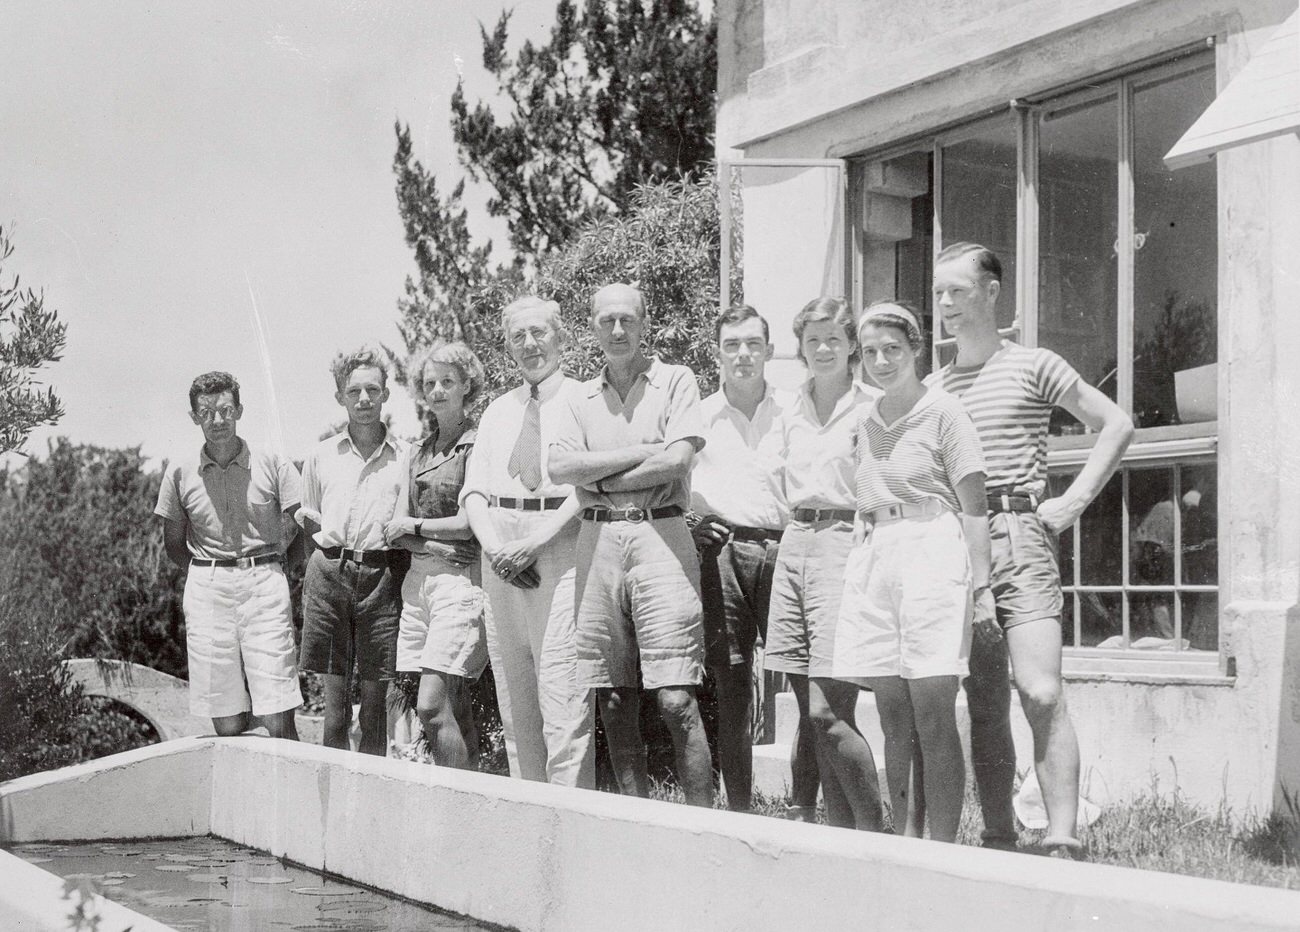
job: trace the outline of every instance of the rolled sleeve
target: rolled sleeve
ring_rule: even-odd
[[[277,493],[281,511],[288,511],[301,504],[301,484],[298,471],[294,464],[286,458],[277,455],[276,465]]]
[[[681,440],[689,440],[697,453],[705,446],[703,418],[701,412],[699,389],[693,373],[688,369],[678,369],[670,383],[665,418],[664,443],[669,444]]]
[[[319,527],[322,523],[321,506],[321,489],[319,471],[318,455],[316,450],[312,450],[304,462],[300,491],[300,507],[294,518],[300,526],[306,528],[306,521],[310,520]]]
[[[463,508],[468,498],[477,494],[485,500],[489,500],[490,468],[495,424],[489,417],[491,409],[481,418],[477,441],[469,453],[466,463],[464,481],[458,496],[458,505]]]
[[[179,521],[184,519],[185,513],[179,490],[180,482],[180,467],[169,464],[164,474],[153,513],[167,520]]]

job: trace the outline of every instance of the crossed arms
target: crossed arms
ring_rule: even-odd
[[[696,449],[692,440],[683,439],[665,443],[641,444],[610,451],[574,451],[551,445],[548,463],[550,475],[555,481],[594,490],[599,482],[601,492],[627,492],[651,488],[686,478],[690,474]]]

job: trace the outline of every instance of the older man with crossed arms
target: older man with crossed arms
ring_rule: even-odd
[[[644,797],[648,792],[645,751],[639,728],[638,661],[645,688],[653,693],[675,747],[678,777],[688,804],[711,806],[713,794],[711,763],[695,692],[704,675],[698,557],[684,516],[690,504],[689,476],[695,453],[703,446],[698,387],[690,369],[645,356],[642,348],[646,311],[640,291],[622,283],[598,289],[591,302],[591,327],[607,361],[604,369],[573,392],[550,449],[551,476],[576,486],[583,521],[579,532],[576,588],[579,683],[595,688],[621,792]]]
[[[547,451],[563,406],[578,383],[560,370],[563,333],[558,304],[528,295],[511,303],[502,311],[502,324],[508,351],[525,382],[492,402],[480,420],[477,443],[469,460],[460,500],[482,549],[486,629],[511,774],[525,779],[586,788],[594,788],[593,719],[589,689],[578,686],[574,637],[574,585],[578,503],[570,485],[557,483],[549,473]]]

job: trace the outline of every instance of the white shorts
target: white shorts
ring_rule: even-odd
[[[402,586],[403,605],[397,644],[396,671],[401,672],[436,671],[476,680],[489,662],[483,618],[484,592],[475,582],[478,570],[477,564],[460,568],[434,555],[414,555]]]
[[[296,661],[289,588],[282,567],[275,563],[247,568],[190,566],[184,590],[183,607],[186,623],[191,714],[218,719],[250,711],[259,716],[296,709],[302,703]]]
[[[848,556],[832,665],[832,677],[852,681],[873,677],[899,677],[913,679],[935,676],[964,676],[967,672],[971,630],[972,599],[969,557],[959,517],[947,511],[935,516],[894,521],[877,526]]]

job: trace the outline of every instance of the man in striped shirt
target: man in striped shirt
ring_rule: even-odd
[[[997,605],[997,622],[976,627],[966,684],[971,720],[972,759],[983,813],[985,846],[1014,849],[1017,839],[1011,802],[1016,763],[1010,728],[1009,658],[1023,710],[1033,732],[1035,765],[1050,825],[1043,842],[1049,852],[1068,857],[1081,847],[1076,835],[1079,774],[1078,742],[1065,705],[1061,684],[1062,598],[1055,548],[1057,534],[1074,523],[1116,470],[1134,431],[1130,418],[1060,357],[1046,348],[1029,349],[1000,337],[994,310],[1001,286],[1001,263],[990,250],[972,243],[958,243],[945,248],[935,259],[933,295],[944,329],[956,339],[957,358],[930,378],[964,402],[979,434],[986,459],[992,553],[991,581]],[[1086,464],[1061,496],[1046,497],[1047,432],[1052,409],[1063,408],[1098,435]]]

